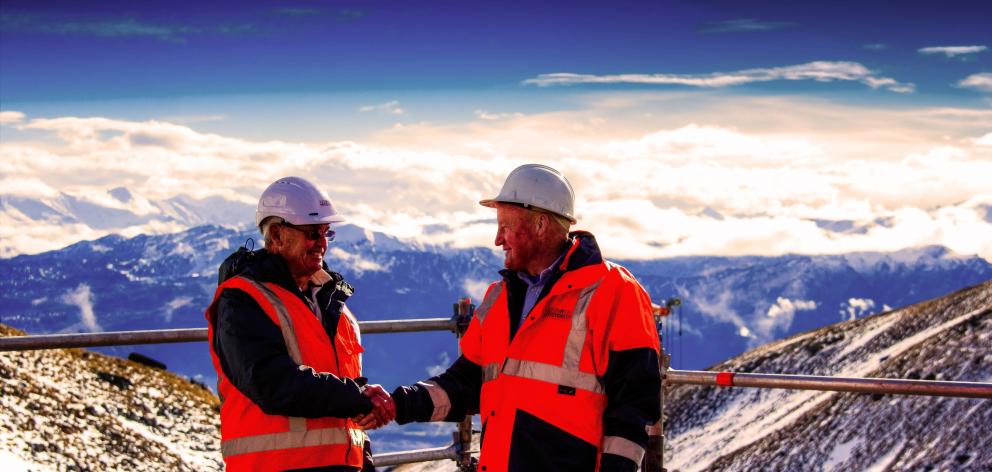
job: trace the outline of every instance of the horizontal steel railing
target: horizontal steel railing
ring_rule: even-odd
[[[206,342],[208,337],[208,328],[123,331],[114,332],[59,334],[0,337],[0,351],[10,351],[91,347],[118,345],[178,343],[183,342]],[[428,318],[424,319],[369,321],[358,322],[362,334],[411,332],[434,331],[449,331],[454,332],[457,328],[457,320],[453,318]]]
[[[460,450],[456,444],[452,444],[448,446],[443,447],[375,454],[373,460],[376,467],[391,466],[409,463],[433,461],[438,460],[448,459],[457,461],[460,456]]]
[[[992,383],[895,379],[869,378],[853,378],[801,375],[719,372],[677,370],[669,369],[665,375],[668,383],[738,387],[774,388],[907,395],[922,395],[979,398],[992,399]]]

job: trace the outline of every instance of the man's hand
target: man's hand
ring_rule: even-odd
[[[395,403],[390,395],[378,384],[366,385],[363,392],[365,396],[369,398],[373,405],[372,411],[366,414],[357,416],[353,419],[362,430],[375,429],[384,426],[394,419],[396,415],[396,408]]]

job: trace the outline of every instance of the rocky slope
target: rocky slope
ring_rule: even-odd
[[[0,352],[0,469],[7,471],[165,471],[223,471],[223,465],[219,450],[219,403],[217,398],[203,387],[170,373],[125,360],[82,350]],[[23,334],[0,324],[0,337]]]
[[[987,444],[992,435],[992,400],[958,398],[897,396],[785,390],[676,386],[672,389],[669,406],[667,468],[682,471],[713,470],[992,470],[992,451]],[[992,280],[944,297],[854,321],[837,324],[766,345],[717,366],[713,370],[745,372],[992,382]]]

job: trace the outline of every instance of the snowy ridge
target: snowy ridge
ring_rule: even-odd
[[[204,387],[165,371],[154,369],[129,361],[76,349],[68,350],[0,352],[0,452],[0,469],[10,472],[32,470],[128,470],[219,471],[223,469],[219,448],[219,400]],[[0,324],[0,336],[20,335],[14,330]]]
[[[992,466],[992,453],[984,443],[992,434],[992,403],[987,400],[761,389],[674,386],[669,397],[666,466],[671,470],[747,470],[756,467],[780,470],[882,470],[888,467],[897,470],[986,470]],[[992,380],[992,355],[987,348],[992,340],[992,281],[944,297],[863,319],[830,326],[748,352],[712,369],[721,371],[968,381]]]

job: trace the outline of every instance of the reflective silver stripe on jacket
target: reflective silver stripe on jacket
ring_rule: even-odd
[[[330,445],[347,444],[360,445],[356,440],[362,439],[362,431],[340,427],[338,428],[327,428],[266,434],[231,439],[223,441],[221,447],[223,457],[229,457],[244,454],[304,447],[309,447]]]
[[[301,353],[295,333],[295,329],[291,318],[286,307],[279,298],[277,294],[264,284],[247,277],[241,278],[258,289],[260,292],[275,309],[279,322],[279,326],[282,332],[283,338],[290,356],[297,365],[303,364]]]
[[[587,314],[588,307],[592,297],[599,286],[599,281],[581,290],[572,317],[572,322],[564,349],[562,365],[558,366],[535,361],[507,358],[503,367],[502,373],[580,389],[604,395],[605,390],[600,379],[596,375],[584,372],[579,369],[582,352],[588,331]],[[484,380],[489,378],[489,366],[485,367]]]
[[[634,463],[640,465],[646,450],[636,443],[625,438],[617,436],[604,436],[602,443],[602,454],[612,454],[624,457],[634,461]]]
[[[450,400],[446,391],[439,385],[435,382],[429,380],[420,382],[418,384],[425,386],[431,398],[434,408],[430,421],[442,421],[449,413],[451,406]]]
[[[500,369],[500,364],[496,362],[488,364],[484,366],[483,371],[483,383],[488,382],[494,380],[498,377]]]
[[[587,310],[592,297],[601,282],[597,282],[581,290],[573,313],[571,328],[566,342],[562,366],[563,368],[571,370],[578,370],[582,352],[588,331],[587,326]]]
[[[487,314],[498,299],[503,289],[503,282],[496,284],[496,287],[490,290],[479,307],[475,311],[474,315],[480,324],[482,322]]]
[[[314,437],[323,437],[321,436],[311,436],[307,428],[306,418],[300,417],[288,417],[290,431],[286,433],[278,433],[240,438],[235,440],[225,441],[222,445],[222,452],[224,457],[231,455],[252,452],[258,452],[283,448],[282,446],[270,447],[270,441],[291,441],[295,440],[314,441]],[[295,327],[289,314],[288,310],[274,291],[264,284],[247,277],[241,278],[258,290],[272,306],[276,313],[287,350],[292,360],[303,370],[314,370],[302,364],[302,357],[295,331]],[[228,450],[233,449],[241,452],[228,454]],[[227,444],[232,441],[237,441],[232,446]],[[291,445],[287,447],[304,447],[299,445]],[[327,431],[331,430],[315,430],[312,432]],[[253,449],[259,446],[263,449]]]
[[[572,387],[604,395],[605,391],[598,377],[592,374],[539,362],[514,359],[507,359],[502,370],[502,374],[537,380],[559,385]]]

